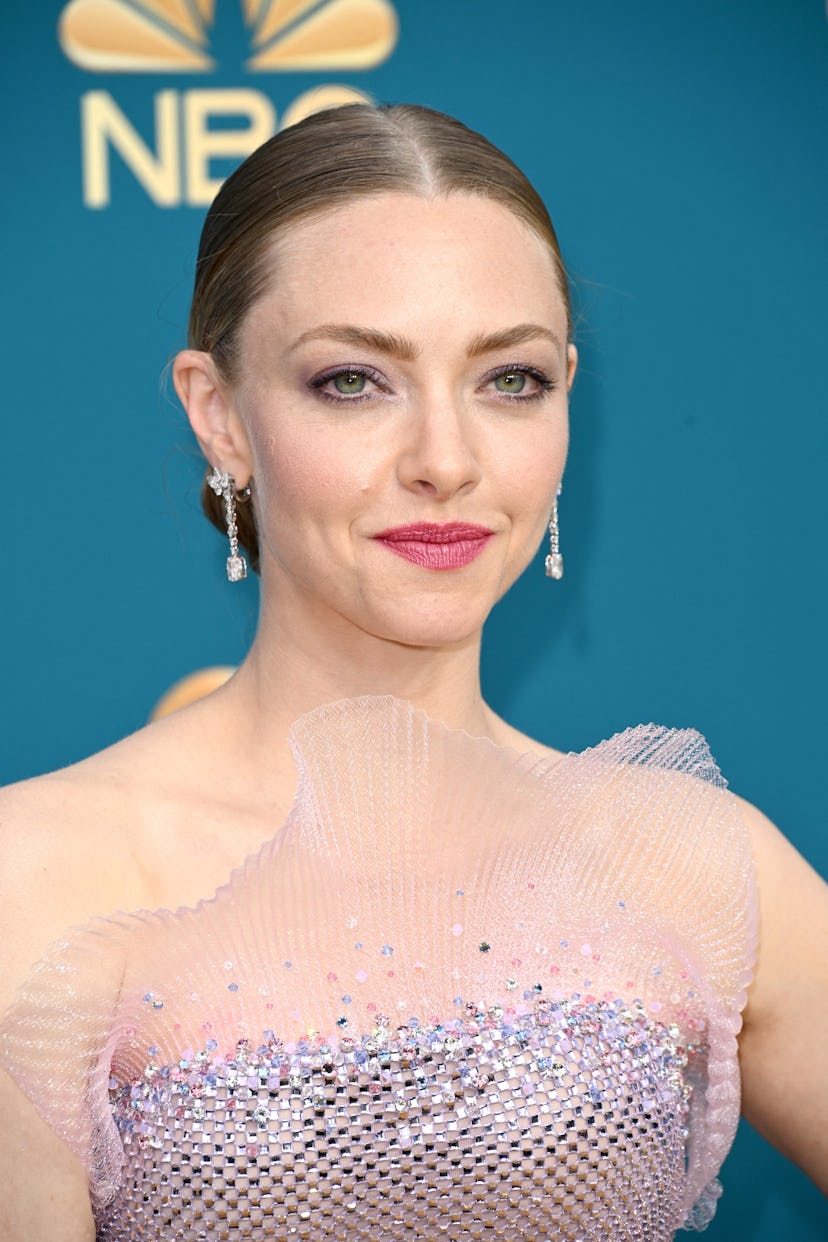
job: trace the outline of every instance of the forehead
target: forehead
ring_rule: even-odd
[[[502,205],[479,196],[458,194],[434,198],[394,193],[360,199],[293,224],[277,239],[269,254],[270,276],[263,296],[250,313],[253,323],[277,319],[301,332],[315,321],[359,322],[410,330],[422,325],[464,326],[467,318],[476,331],[532,318],[566,334],[566,313],[550,248],[528,225]]]

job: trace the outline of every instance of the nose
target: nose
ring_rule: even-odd
[[[398,461],[398,476],[403,487],[438,500],[448,500],[460,492],[472,489],[481,479],[481,468],[471,415],[457,399],[444,392],[422,397],[416,409],[412,411],[407,437]]]

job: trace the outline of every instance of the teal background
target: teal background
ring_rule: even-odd
[[[219,0],[212,75],[89,74],[65,60],[55,38],[59,2],[3,5],[0,92],[4,155],[2,390],[5,556],[2,577],[2,781],[71,762],[140,726],[165,688],[191,669],[240,660],[255,628],[256,585],[230,588],[223,579],[224,544],[198,514],[200,464],[164,371],[182,342],[201,210],[157,208],[125,167],[114,167],[112,205],[94,212],[81,203],[79,99],[87,89],[106,89],[151,143],[153,94],[161,89],[246,86],[267,92],[280,112],[305,89],[330,80],[360,87],[382,101],[414,100],[454,113],[504,147],[534,180],[550,207],[574,282],[581,367],[572,402],[572,447],[561,510],[565,581],[545,581],[541,557],[493,615],[484,646],[484,677],[490,701],[514,723],[553,745],[577,749],[641,719],[701,728],[734,788],[764,808],[823,873],[828,872],[824,729],[826,436],[825,361],[828,23],[819,0],[629,0],[514,0],[509,4],[397,0],[401,40],[386,64],[365,73],[248,75],[241,67],[246,48],[236,0]],[[810,1184],[744,1125],[724,1173],[725,1193],[709,1239],[816,1242],[828,1236],[826,1203]]]

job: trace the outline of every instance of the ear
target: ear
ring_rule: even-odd
[[[183,350],[176,356],[173,366],[173,377],[175,388],[203,453],[209,463],[232,475],[239,490],[247,486],[252,474],[252,455],[246,431],[235,407],[231,391],[220,375],[213,359],[209,353],[193,350]]]
[[[566,382],[567,392],[571,391],[577,369],[578,361],[578,355],[576,347],[570,343],[567,347],[567,380]]]

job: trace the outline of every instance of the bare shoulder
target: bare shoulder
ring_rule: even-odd
[[[0,985],[0,1011],[5,1007],[30,966],[63,931],[125,902],[138,905],[144,889],[141,861],[135,855],[131,828],[135,814],[128,782],[119,778],[103,764],[87,761],[67,769],[0,789],[0,941],[3,963]]]
[[[198,704],[146,727],[108,749],[65,769],[0,789],[0,1013],[5,1008],[30,968],[62,933],[112,911],[192,905],[212,892],[272,830],[273,814],[263,820],[254,797],[246,806],[237,787],[231,787],[221,755],[224,724],[220,713]],[[285,812],[294,791],[285,791]]]
[[[1,1011],[27,971],[53,941],[69,929],[118,908],[127,910],[155,904],[158,861],[153,835],[161,841],[169,836],[169,823],[182,794],[170,789],[171,773],[183,767],[177,722],[149,726],[89,758],[60,770],[0,789],[0,953],[3,959],[0,999]]]

